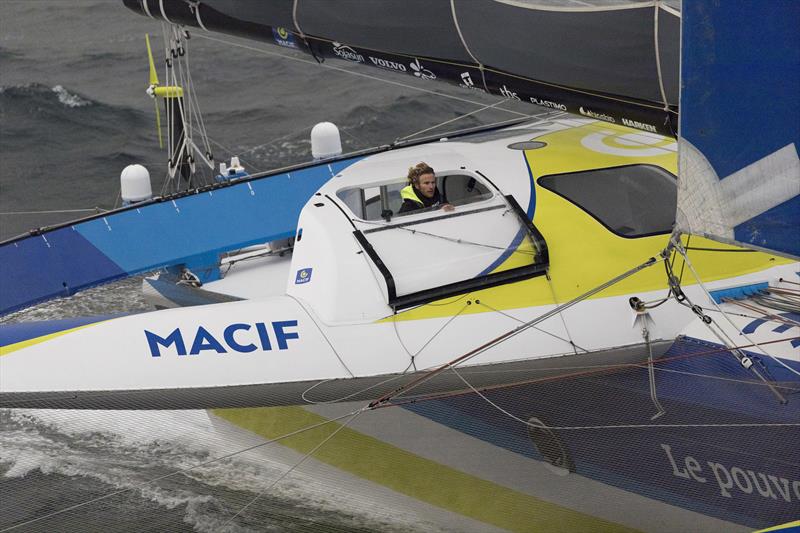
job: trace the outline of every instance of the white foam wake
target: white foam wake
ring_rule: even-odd
[[[255,509],[264,504],[268,513],[256,512],[260,520],[269,520],[275,499],[280,501],[279,507],[308,509],[311,513],[336,515],[336,521],[356,527],[387,530],[432,528],[412,515],[398,515],[381,506],[353,497],[320,479],[295,471],[273,487],[273,482],[287,470],[286,459],[270,454],[275,448],[265,447],[257,454],[249,453],[211,462],[213,458],[235,453],[251,443],[232,442],[229,435],[218,435],[205,411],[69,411],[47,410],[0,410],[0,462],[6,479],[21,478],[36,472],[96,480],[110,487],[107,491],[126,490],[165,509],[183,509],[184,521],[198,531],[250,531],[242,526],[227,523],[228,519],[258,494],[262,494]],[[183,473],[152,483],[148,480],[178,471]]]
[[[57,85],[52,87],[52,91],[57,94],[59,101],[66,106],[71,108],[87,106],[91,104],[91,102],[82,98],[75,94],[69,93],[62,85]]]

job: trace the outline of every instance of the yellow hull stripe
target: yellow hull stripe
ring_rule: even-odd
[[[548,243],[551,282],[544,276],[474,292],[467,298],[459,296],[419,307],[388,317],[385,321],[413,320],[448,317],[458,314],[469,314],[552,305],[567,302],[659,254],[668,245],[669,235],[629,238],[620,237],[607,229],[590,215],[567,200],[535,183],[535,199],[534,223]],[[660,155],[629,157],[591,150],[581,143],[587,136],[601,133],[606,136],[602,142],[612,149],[631,148],[618,140],[618,135],[630,134],[631,130],[613,124],[595,123],[539,136],[535,139],[548,143],[546,147],[525,152],[525,157],[535,182],[542,176],[637,164],[653,165],[677,174],[677,158],[675,152],[664,149]],[[705,282],[734,277],[759,271],[792,261],[758,252],[730,254],[690,250],[690,260]],[[593,299],[661,290],[667,291],[666,275],[662,265],[645,269],[596,295]],[[733,247],[692,235],[691,246],[717,249],[737,249]],[[518,266],[530,256],[511,254],[507,261],[497,267],[495,273]],[[697,283],[688,271],[683,277],[683,284],[688,286]],[[484,305],[465,305],[467,299],[479,299]],[[680,258],[675,261],[675,270],[680,271],[684,262]],[[660,145],[674,144],[674,140],[666,139]]]
[[[99,324],[106,321],[100,321],[57,332],[8,345],[0,347],[0,356],[7,355],[18,350],[51,340],[58,337]]]
[[[776,531],[787,531],[793,528],[797,528],[797,530],[800,530],[800,520],[780,525],[775,526],[757,531],[754,533],[764,533]]]
[[[512,531],[564,531],[625,532],[635,530],[548,502],[426,459],[349,428],[345,428],[314,454],[313,458],[342,470],[427,503],[479,521]],[[325,421],[325,418],[299,407],[272,407],[265,408],[221,409],[212,411],[215,415],[267,439],[272,439]],[[342,425],[333,422],[282,440],[280,444],[303,454],[307,453]]]

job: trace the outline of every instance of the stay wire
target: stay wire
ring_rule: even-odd
[[[569,344],[573,350],[578,349],[585,353],[589,353],[588,350],[576,344],[572,341],[571,337],[566,339],[539,327],[533,327],[535,330]],[[479,300],[476,300],[476,303],[485,307],[486,307],[492,311],[497,313],[521,324],[525,323],[525,321],[501,310],[493,307],[485,303],[483,299]]]
[[[625,363],[570,367],[555,367],[548,370],[576,370],[568,373],[524,380],[512,383],[506,383],[481,387],[480,391],[485,392],[535,384],[545,383],[609,373],[609,372],[633,368],[646,369],[651,363],[632,362],[634,363]],[[769,387],[769,384],[759,381],[728,378],[660,368],[658,365],[717,354],[725,354],[735,349],[739,350],[752,347],[752,344],[735,346],[731,348],[723,347],[658,359],[654,366],[655,370],[667,372],[680,373],[697,377],[721,380],[752,386]],[[376,406],[375,408],[395,407],[425,401],[445,399],[470,394],[470,390],[460,390],[405,398]],[[791,337],[766,342],[761,344],[772,344],[800,339],[800,337]],[[781,384],[781,388],[794,390],[796,388]],[[467,371],[472,369],[465,368],[461,371]]]
[[[673,239],[673,244],[684,259],[684,263],[689,269],[699,286],[703,291],[716,309],[735,330],[739,329],[719,306],[709,292],[704,283],[688,258],[688,255],[682,246],[680,242]],[[772,355],[767,352],[761,347],[759,343],[755,343],[745,332],[739,333],[749,342],[753,344],[760,352],[785,368],[794,374],[800,376],[800,372],[794,369],[785,363],[779,358]]]
[[[716,428],[733,427],[737,428],[746,427],[800,427],[800,423],[727,423],[705,424],[620,424],[582,426],[553,426],[542,424],[536,424],[522,419],[499,406],[477,389],[465,379],[461,375],[455,367],[450,369],[466,384],[468,388],[493,407],[510,418],[530,427],[538,429],[563,430],[588,430],[611,429],[639,429],[684,428]]]
[[[394,397],[400,394],[406,393],[451,367],[458,365],[502,343],[515,336],[590,297],[652,265],[664,260],[663,256],[659,259],[652,257],[643,263],[590,290],[567,302],[554,308],[531,320],[479,346],[417,378],[372,402],[369,407],[376,407],[387,402]]]
[[[217,42],[228,45],[242,48],[266,55],[278,57],[289,60],[308,64],[345,73],[356,76],[397,86],[420,92],[431,94],[452,100],[459,101],[479,106],[484,106],[485,104],[476,101],[410,85],[403,83],[339,67],[333,66],[327,63],[318,63],[314,61],[275,52],[261,48],[247,45],[201,34],[196,34],[197,37]],[[522,117],[529,117],[530,115],[512,110],[500,108],[502,111]]]
[[[319,443],[310,451],[306,454],[296,463],[282,474],[267,487],[260,492],[224,523],[225,527],[230,524],[248,508],[282,480],[304,463],[308,459],[335,436],[344,429],[367,409],[366,407],[344,416],[351,416],[348,420],[342,424],[337,428],[328,436]]]

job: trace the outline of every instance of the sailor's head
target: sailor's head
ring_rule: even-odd
[[[433,198],[436,190],[436,179],[434,169],[424,162],[421,162],[409,169],[408,178],[409,183],[421,194],[428,198]]]

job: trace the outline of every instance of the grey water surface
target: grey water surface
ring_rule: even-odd
[[[272,486],[289,465],[267,455],[248,457],[237,454],[236,445],[214,436],[205,411],[138,412],[71,412],[0,409],[0,531],[300,531],[432,530],[435,526],[412,514],[404,515],[355,499],[298,471]],[[42,226],[71,220],[117,204],[120,172],[129,163],[143,163],[150,171],[156,192],[164,179],[166,156],[158,149],[153,101],[145,95],[148,74],[144,35],[149,32],[156,50],[161,49],[161,25],[125,9],[119,0],[1,0],[0,5],[0,241]],[[309,128],[327,119],[341,127],[345,152],[380,145],[497,102],[481,94],[342,63],[334,65],[369,76],[358,76],[291,59],[308,59],[298,53],[257,43],[243,43],[255,50],[209,41],[198,35],[191,38],[192,76],[218,161],[238,154],[249,171],[261,171],[310,160]],[[18,312],[2,320],[12,322],[145,310],[137,278]],[[451,129],[464,128],[514,118],[514,114],[491,108],[453,123]],[[535,106],[516,106],[518,112],[536,113]],[[228,454],[232,457],[198,467],[214,458]],[[377,76],[412,88],[371,79]],[[448,98],[412,87],[456,97]]]

